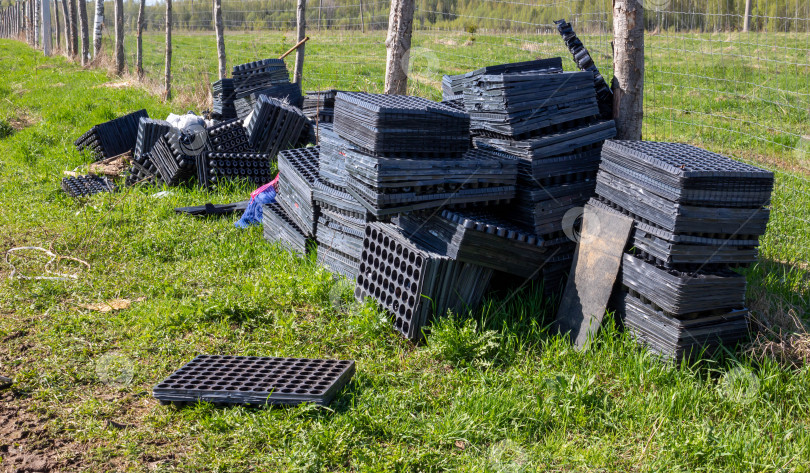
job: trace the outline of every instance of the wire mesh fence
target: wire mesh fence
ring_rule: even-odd
[[[763,254],[769,262],[804,271],[810,261],[810,244],[807,231],[810,220],[810,76],[810,0],[643,0],[646,16],[645,118],[644,139],[687,142],[772,169],[777,173],[770,228],[763,242]],[[485,65],[562,55],[567,71],[576,68],[552,22],[564,18],[571,23],[608,81],[612,78],[612,0],[416,0],[409,68],[409,93],[435,99],[441,98],[441,79],[444,74],[459,74]],[[303,82],[305,91],[331,88],[382,92],[390,2],[370,0],[309,0],[306,12],[307,34],[311,39],[306,48]],[[296,43],[296,0],[221,0],[228,67],[260,58],[277,57]],[[173,6],[173,87],[188,92],[204,102],[211,82],[217,80],[217,59],[211,2],[175,0]],[[162,82],[165,45],[165,0],[146,0],[143,39],[143,64],[147,81]],[[128,71],[134,72],[139,1],[124,2],[125,45]],[[113,1],[105,4],[104,50],[113,51]],[[800,294],[807,294],[807,277],[784,283],[802,286]]]

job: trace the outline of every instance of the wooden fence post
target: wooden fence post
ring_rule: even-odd
[[[45,56],[51,56],[52,52],[51,20],[50,0],[41,0],[42,30],[42,43],[43,51]]]
[[[749,32],[750,26],[750,22],[752,2],[751,0],[746,0],[745,7],[743,27],[743,32]],[[798,9],[798,2],[797,7]]]
[[[80,62],[82,66],[86,66],[90,58],[90,52],[88,28],[88,18],[86,0],[77,0],[79,22],[81,50],[81,58]]]
[[[384,93],[389,94],[405,95],[407,91],[407,73],[411,44],[413,21],[413,17],[415,6],[414,0],[391,0],[389,16],[388,35],[386,41],[387,55],[385,79]]]
[[[363,0],[359,0],[360,17],[361,23],[361,29],[362,33],[365,33],[364,15]]]
[[[101,51],[102,45],[102,33],[104,13],[104,0],[96,0],[95,3],[94,24],[93,43],[93,57],[97,57]]]
[[[306,10],[306,0],[298,0],[297,9],[297,30],[298,42],[302,41],[306,36],[306,20],[305,16]],[[305,50],[305,43],[300,45],[296,51],[294,74],[294,83],[301,85],[302,81],[303,70]]]
[[[115,74],[121,76],[124,72],[125,65],[124,42],[123,11],[123,0],[114,0],[115,32]]]
[[[40,22],[39,20],[40,0],[33,0],[32,18],[33,30],[33,43],[35,47],[40,47]]]
[[[142,61],[143,56],[142,45],[142,35],[145,18],[145,0],[140,0],[139,11],[137,22],[136,51],[136,74],[139,81],[143,81],[144,73]]]
[[[226,60],[226,54],[224,40],[224,30],[222,18],[221,0],[213,0],[213,13],[217,44],[218,64],[218,75],[220,80],[226,78],[227,71]]]
[[[613,4],[614,34],[614,77],[613,81],[614,103],[614,118],[617,130],[617,139],[624,140],[641,140],[643,109],[644,61],[644,12],[641,0],[614,0]]]
[[[165,74],[165,100],[171,100],[171,59],[172,53],[171,34],[172,12],[172,0],[166,0],[166,31]]]
[[[78,11],[77,0],[70,0],[69,2],[71,33],[71,39],[72,55],[74,58],[80,54],[80,49],[78,15]]]
[[[62,47],[61,42],[61,26],[59,16],[59,0],[54,0],[53,3],[54,10],[54,14],[56,43],[56,49],[61,51]]]

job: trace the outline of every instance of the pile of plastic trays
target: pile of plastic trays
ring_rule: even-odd
[[[263,235],[266,240],[273,242],[279,242],[283,247],[296,253],[302,255],[306,254],[310,246],[310,239],[279,203],[266,204],[262,208],[262,213]]]
[[[277,201],[308,238],[315,236],[319,213],[313,197],[313,188],[318,176],[318,149],[315,147],[286,150],[278,154],[279,179],[277,189]]]
[[[214,119],[221,120],[229,120],[237,117],[236,108],[234,102],[236,98],[233,79],[224,78],[217,81],[212,84],[212,90],[213,108],[212,113]]]
[[[66,177],[61,180],[61,187],[65,193],[74,198],[79,198],[88,197],[97,193],[114,192],[117,190],[115,183],[105,177],[93,175],[82,175],[84,176]]]
[[[218,152],[254,152],[255,150],[249,146],[248,141],[247,132],[239,119],[234,119],[222,122],[207,129],[209,147],[211,151]]]
[[[73,143],[79,151],[90,150],[97,160],[111,158],[134,150],[137,140],[140,118],[148,118],[147,110],[140,110],[103,123],[95,125]]]
[[[274,157],[282,150],[294,148],[305,140],[308,134],[308,121],[301,110],[279,99],[260,95],[256,103],[253,112],[246,127],[249,146],[260,152],[267,153]]]
[[[247,180],[258,186],[262,185],[272,180],[272,157],[266,153],[244,152],[203,152],[195,158],[197,178],[200,185],[207,188],[223,181],[242,179]]]
[[[338,91],[333,88],[328,90],[307,92],[303,99],[302,109],[305,115],[311,120],[321,123],[332,123],[334,119],[334,113],[335,99]]]
[[[246,97],[253,92],[279,84],[289,83],[289,74],[283,60],[271,58],[234,66],[232,70],[232,76],[234,91],[236,98]]]
[[[680,360],[716,350],[720,346],[733,347],[746,336],[745,278],[732,269],[755,262],[759,237],[765,232],[769,217],[768,206],[773,186],[773,173],[686,144],[630,141],[609,141],[604,144],[593,206],[635,219],[635,225],[628,251],[623,260],[622,283],[624,292],[623,323],[637,339],[662,356]]]
[[[253,109],[258,98],[263,95],[273,98],[276,98],[296,107],[300,107],[303,99],[301,93],[300,88],[298,84],[284,83],[252,92],[235,100],[235,104],[236,116],[243,119],[249,115]]]
[[[578,38],[571,25],[564,20],[557,20],[555,24],[575,62],[580,70],[585,71],[591,71],[594,75],[594,82],[601,116],[608,119],[613,117],[613,92],[596,66],[590,54],[580,39]]]

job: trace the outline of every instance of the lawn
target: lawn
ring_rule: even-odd
[[[424,344],[416,346],[395,335],[385,317],[368,304],[354,302],[350,283],[334,279],[310,259],[298,259],[261,239],[261,228],[235,229],[232,218],[199,220],[174,214],[175,206],[240,201],[251,188],[239,184],[207,195],[193,188],[175,188],[162,196],[159,189],[139,187],[77,203],[60,192],[62,173],[88,161],[71,142],[94,124],[142,107],[157,117],[192,106],[183,95],[168,105],[140,88],[114,87],[105,72],[82,69],[59,58],[46,58],[21,43],[0,40],[0,237],[3,249],[35,245],[89,262],[89,270],[64,260],[57,269],[81,272],[75,281],[9,280],[10,266],[0,263],[0,373],[15,377],[15,389],[0,393],[0,467],[40,461],[59,471],[622,471],[809,471],[810,448],[810,371],[757,361],[739,351],[678,368],[655,360],[620,332],[609,326],[589,351],[578,352],[548,330],[550,300],[536,287],[493,297],[475,314],[458,314],[433,327]],[[218,408],[205,404],[179,409],[152,400],[150,387],[199,353],[355,359],[357,376],[328,408],[306,405],[293,408]],[[763,243],[761,263],[748,270],[750,304],[762,317],[791,313],[804,317],[808,308],[807,235],[810,190],[800,170],[764,145],[741,157],[779,167],[772,222]],[[309,46],[307,88],[334,86],[379,91],[384,53],[382,38],[345,36]],[[182,75],[213,71],[205,37],[179,35],[176,48],[178,87],[196,83]],[[264,34],[228,56],[236,63],[279,53],[291,44],[281,33]],[[490,53],[479,60],[501,62],[541,54],[532,50],[501,56],[495,38],[475,42]],[[42,275],[45,261],[34,257],[11,260],[26,275]],[[698,142],[711,137],[661,119],[676,137]],[[428,71],[413,90],[436,98],[435,74]],[[745,142],[717,139],[719,149],[745,149]],[[772,117],[779,130],[793,126],[794,116]],[[469,64],[457,51],[458,73]],[[695,98],[689,109],[713,106]],[[320,62],[313,58],[342,56],[347,59]],[[104,312],[99,303],[124,307]]]

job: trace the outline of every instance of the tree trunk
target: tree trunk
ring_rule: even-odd
[[[222,18],[221,0],[213,0],[213,11],[217,43],[218,63],[218,67],[219,79],[223,79],[226,78],[227,71],[226,64],[226,54],[224,40],[224,30]]]
[[[361,25],[361,29],[362,33],[365,33],[364,15],[363,2],[362,0],[359,0],[360,17]]]
[[[102,46],[102,35],[104,12],[104,4],[103,0],[96,0],[95,3],[94,24],[93,43],[93,57],[96,57],[100,54]]]
[[[322,6],[323,0],[319,0],[318,15],[318,21],[317,30],[320,31],[321,27],[321,23],[323,4]]]
[[[388,94],[406,95],[407,91],[407,74],[411,44],[414,8],[415,8],[414,0],[392,0],[391,3],[389,16],[388,35],[386,40],[387,56],[384,92]]]
[[[40,33],[41,29],[40,20],[40,0],[33,0],[33,9],[32,13],[33,25],[34,43],[35,47],[40,47]]]
[[[59,0],[54,0],[54,15],[56,35],[56,49],[60,51],[62,50],[61,39],[61,27],[59,13]]]
[[[69,0],[61,0],[62,9],[64,21],[65,43],[65,48],[64,50],[68,57],[70,57],[73,55],[73,51],[72,47],[73,43],[72,36],[72,29],[70,23]]]
[[[172,12],[172,0],[166,0],[166,42],[165,65],[165,100],[171,100],[171,59],[172,53],[171,34]]]
[[[743,32],[749,32],[750,26],[750,22],[752,2],[751,0],[746,0],[743,24]]]
[[[125,66],[124,43],[123,11],[123,0],[114,0],[115,30],[115,74],[121,76],[124,72]]]
[[[306,0],[298,0],[297,9],[297,42],[299,42],[305,38],[306,34]],[[302,81],[305,50],[306,43],[302,43],[296,51],[294,74],[294,83],[301,85]]]
[[[644,12],[642,7],[641,0],[614,0],[613,5],[614,31],[614,77],[613,81],[614,103],[614,118],[617,129],[617,139],[624,140],[641,140],[643,109],[644,56]]]
[[[88,18],[86,4],[86,0],[78,0],[78,12],[80,27],[81,57],[81,62],[82,66],[86,66],[90,58],[89,46],[88,23]]]
[[[71,23],[72,54],[74,57],[80,54],[79,49],[79,36],[78,13],[77,0],[70,0],[69,3]]]
[[[145,0],[140,0],[138,20],[137,21],[137,30],[136,63],[136,73],[139,81],[143,81],[144,73],[142,63],[143,52],[142,49],[142,34],[145,18]]]
[[[42,42],[43,51],[45,56],[50,56],[52,52],[51,21],[50,0],[41,0],[41,8]]]

